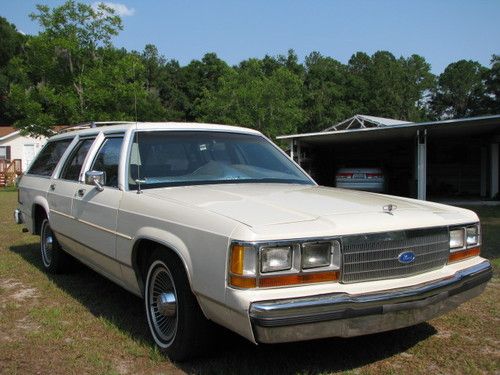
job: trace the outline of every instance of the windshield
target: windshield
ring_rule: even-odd
[[[241,183],[260,182],[314,184],[311,180],[271,143],[261,136],[235,133],[186,131],[171,131],[165,132],[156,131],[152,132],[139,132],[134,136],[129,159],[129,189],[137,189],[137,180],[140,180],[141,188],[151,188],[171,186],[209,184],[222,183]]]

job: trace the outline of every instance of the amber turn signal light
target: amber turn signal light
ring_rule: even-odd
[[[477,256],[480,254],[480,247],[473,247],[475,248],[471,248],[464,250],[458,251],[450,253],[448,261],[448,263],[450,263],[458,261],[472,257]]]
[[[231,273],[238,275],[242,275],[243,273],[244,257],[244,253],[245,249],[244,246],[239,245],[235,245],[232,247],[231,260],[230,269]]]
[[[308,273],[304,274],[284,275],[265,277],[261,277],[259,280],[259,287],[274,287],[291,285],[302,284],[316,283],[320,282],[339,281],[339,271],[328,271],[326,272]]]
[[[240,288],[255,288],[256,286],[256,278],[254,277],[245,277],[233,275],[231,275],[230,278],[230,284],[233,286]]]

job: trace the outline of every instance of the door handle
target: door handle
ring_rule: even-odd
[[[50,190],[53,191],[55,190],[56,185],[55,184],[51,184],[49,187]]]
[[[85,189],[80,189],[77,191],[77,195],[80,197],[83,197],[85,193]]]

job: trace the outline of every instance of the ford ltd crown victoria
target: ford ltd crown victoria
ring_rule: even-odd
[[[63,272],[72,256],[144,300],[145,313],[152,337],[161,350],[175,360],[184,360],[200,350],[210,320],[225,327],[256,343],[278,343],[330,337],[351,337],[407,327],[433,318],[480,294],[493,273],[490,263],[480,256],[481,230],[478,216],[470,210],[394,196],[319,186],[278,147],[256,130],[218,125],[177,123],[134,123],[91,127],[59,134],[51,138],[19,182],[19,204],[14,217],[32,233],[40,236],[41,261],[47,272]]]

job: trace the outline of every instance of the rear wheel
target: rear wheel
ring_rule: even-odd
[[[47,218],[45,218],[41,224],[40,237],[40,247],[42,262],[44,269],[51,273],[55,274],[60,273],[66,270],[69,262],[69,257],[61,248],[54,235]]]
[[[149,328],[156,343],[165,354],[175,361],[181,361],[197,355],[202,347],[207,336],[208,322],[204,316],[192,292],[183,266],[179,259],[165,249],[157,249],[152,255],[148,263],[145,285],[145,307]]]

